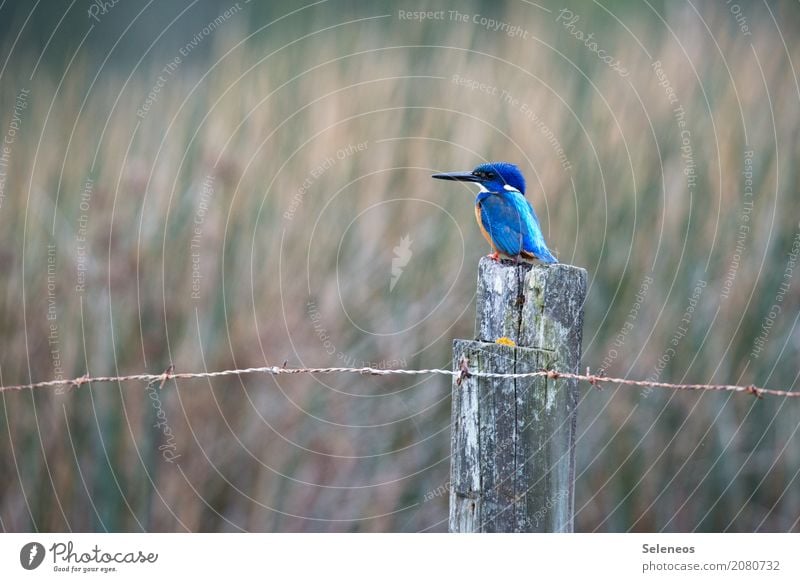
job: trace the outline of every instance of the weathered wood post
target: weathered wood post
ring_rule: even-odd
[[[578,393],[577,381],[542,377],[526,379],[488,379],[471,376],[453,383],[449,530],[455,532],[573,532],[576,410]],[[567,265],[502,264],[483,257],[479,266],[475,341],[454,340],[454,369],[459,371],[461,358],[467,358],[469,372],[518,373],[549,369],[576,373],[580,362],[584,304],[587,276],[586,270]],[[512,340],[516,346],[495,343],[501,336]]]

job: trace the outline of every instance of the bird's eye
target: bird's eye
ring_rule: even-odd
[[[486,174],[486,177],[490,179],[494,179],[496,176],[494,172],[490,172]]]

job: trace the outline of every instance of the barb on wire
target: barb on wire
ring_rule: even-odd
[[[464,359],[458,363],[458,370],[434,369],[382,369],[367,367],[356,368],[338,367],[316,368],[293,368],[274,366],[256,367],[208,372],[176,373],[172,364],[162,374],[139,374],[119,376],[94,376],[84,375],[77,378],[65,380],[54,380],[18,385],[0,386],[0,393],[66,386],[78,388],[85,384],[114,382],[118,383],[138,381],[150,384],[159,383],[159,388],[163,388],[167,380],[210,378],[256,374],[266,374],[275,376],[297,374],[326,374],[349,373],[380,376],[401,375],[443,375],[453,377],[459,387],[468,378],[519,379],[541,377],[552,379],[573,379],[579,381],[585,381],[598,388],[603,384],[615,384],[625,386],[692,391],[706,391],[739,392],[749,394],[761,399],[765,395],[792,398],[800,398],[800,391],[770,389],[748,385],[744,386],[723,384],[676,384],[643,380],[634,380],[590,374],[588,368],[586,374],[571,373],[554,370],[541,370],[523,373],[501,373],[479,372],[468,370],[468,360]]]
[[[457,386],[461,386],[462,382],[466,379],[473,377],[469,370],[468,365],[469,361],[467,357],[462,355],[462,356],[458,363],[459,370],[458,373],[458,377],[456,378],[456,382]]]

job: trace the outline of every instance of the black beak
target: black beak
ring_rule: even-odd
[[[437,179],[466,182],[480,182],[481,179],[470,172],[450,172],[448,173],[442,173],[434,174],[430,177]]]

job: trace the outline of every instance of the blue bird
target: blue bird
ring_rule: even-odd
[[[482,233],[492,247],[494,253],[488,256],[499,261],[501,254],[516,260],[520,258],[537,260],[544,263],[554,263],[558,262],[546,245],[538,219],[532,206],[525,197],[525,179],[516,165],[505,162],[494,162],[479,165],[472,172],[452,172],[435,174],[431,177],[438,179],[477,183],[481,187],[475,201],[475,216]]]

